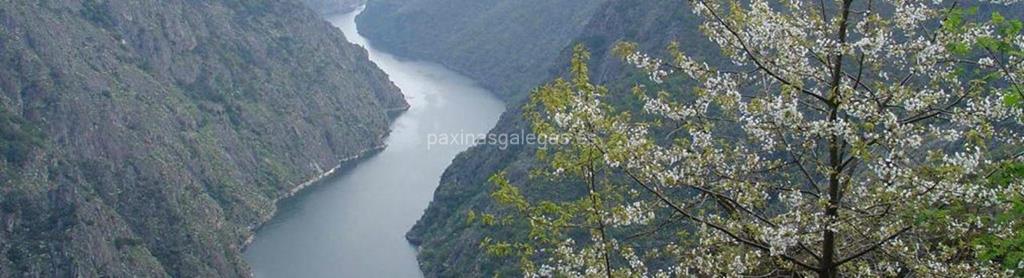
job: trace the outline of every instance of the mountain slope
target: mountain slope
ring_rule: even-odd
[[[40,276],[187,277],[247,276],[249,270],[240,256],[240,248],[253,229],[273,215],[274,201],[343,160],[380,146],[388,125],[386,111],[407,107],[400,93],[368,59],[364,50],[346,42],[341,33],[296,1],[151,1],[81,1],[0,1],[0,123],[0,257],[0,277]]]
[[[470,149],[457,157],[443,175],[433,200],[423,216],[407,235],[409,240],[420,247],[419,259],[422,268],[428,277],[448,277],[463,274],[479,277],[498,276],[516,276],[518,271],[516,262],[487,255],[479,246],[484,236],[498,239],[521,238],[528,232],[506,227],[486,227],[468,224],[467,215],[471,210],[477,214],[500,211],[490,195],[495,188],[487,179],[498,171],[506,171],[508,180],[529,199],[549,199],[574,194],[573,189],[566,186],[530,178],[529,171],[537,163],[535,157],[536,148],[519,146],[503,150],[495,146],[481,145]],[[636,84],[644,84],[651,91],[657,91],[657,87],[610,52],[617,41],[636,42],[641,51],[665,58],[664,48],[673,42],[677,42],[683,51],[695,57],[708,57],[707,62],[712,64],[724,62],[713,58],[720,56],[718,47],[706,39],[699,29],[700,19],[690,11],[687,2],[682,0],[615,0],[605,2],[592,14],[579,32],[561,51],[550,67],[544,69],[554,76],[564,76],[572,53],[572,46],[577,43],[585,45],[591,52],[590,71],[593,82],[606,85],[614,92],[621,92],[608,102],[625,107],[635,104],[629,97],[629,89]],[[522,97],[515,97],[510,109],[504,114],[492,133],[518,133],[531,128],[517,108],[523,105]],[[1000,10],[1005,14],[1022,15],[1019,5]],[[979,14],[984,15],[990,14],[993,8],[982,3]],[[521,89],[513,94],[524,96],[529,92]],[[513,80],[505,82],[518,82],[526,84],[531,80]],[[539,63],[532,66],[541,67],[546,64]]]
[[[424,215],[407,235],[410,241],[420,246],[419,260],[422,268],[428,277],[446,277],[467,273],[471,276],[484,277],[496,274],[503,276],[518,274],[517,265],[486,254],[478,247],[485,235],[495,238],[512,237],[515,232],[503,227],[490,228],[467,224],[467,213],[471,210],[478,212],[492,212],[498,209],[490,195],[494,188],[487,179],[496,172],[507,171],[507,176],[512,183],[520,186],[526,197],[575,195],[572,188],[529,179],[529,169],[537,163],[534,155],[537,149],[529,146],[516,146],[503,150],[495,146],[483,145],[472,148],[458,156],[444,174],[431,204]],[[624,65],[610,51],[617,41],[637,42],[641,49],[657,54],[673,41],[684,43],[684,48],[713,53],[717,48],[701,37],[697,25],[699,21],[687,8],[685,2],[680,0],[621,0],[606,2],[595,12],[577,36],[563,48],[557,58],[552,59],[554,66],[548,70],[562,76],[567,69],[572,47],[577,43],[585,44],[592,52],[591,73],[595,82],[610,82],[609,86],[624,92],[630,87],[646,79]],[[492,133],[517,133],[530,128],[519,109],[511,109],[504,114]],[[512,107],[521,107],[523,101],[513,102]]]
[[[306,5],[318,13],[327,15],[332,14],[338,14],[352,12],[360,6],[364,4],[365,0],[302,0]]]
[[[357,19],[362,34],[374,42],[374,46],[403,56],[439,62],[447,67],[470,77],[503,97],[519,96],[550,76],[550,71],[558,54],[580,31],[600,5],[608,0],[522,0],[514,1],[492,0],[374,0],[368,2],[365,10]]]

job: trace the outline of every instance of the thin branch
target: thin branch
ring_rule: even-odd
[[[855,259],[868,253],[878,248],[882,245],[891,240],[897,237],[910,230],[912,228],[908,226],[876,243],[848,257],[840,260],[836,264],[837,267],[845,263]]]
[[[760,69],[782,83],[786,85],[794,88],[805,94],[809,95],[822,101],[828,103],[828,100],[822,96],[809,91],[801,87],[778,75],[770,69],[765,66],[755,54],[746,44],[740,35],[714,11],[714,9],[703,0],[695,0],[707,9],[714,19],[726,29],[736,40],[739,45],[743,50]],[[689,1],[694,2],[694,0]]]
[[[662,202],[667,205],[675,211],[685,217],[697,222],[708,226],[725,234],[729,237],[736,241],[763,251],[770,252],[770,248],[766,246],[757,243],[753,241],[739,236],[724,227],[695,216],[684,210],[655,189],[640,180],[633,174],[627,170],[625,172],[634,182],[642,187],[647,191],[654,195]],[[808,270],[815,271],[818,269],[817,268],[785,254],[781,254],[780,257],[788,261]]]

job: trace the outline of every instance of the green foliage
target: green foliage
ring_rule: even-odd
[[[604,102],[606,89],[591,83],[588,76],[587,60],[591,58],[582,46],[576,46],[568,80],[558,79],[534,91],[524,113],[533,125],[535,133],[554,135],[558,130],[550,122],[568,118],[586,123],[586,127],[571,127],[585,129],[597,135],[574,141],[572,146],[541,152],[537,155],[553,169],[563,170],[566,175],[585,179],[605,172],[599,167],[601,157],[611,161],[622,161],[626,156],[623,146],[626,137],[607,130],[618,120],[628,121],[630,113],[619,111]],[[498,187],[491,197],[517,216],[507,220],[491,221],[487,225],[524,222],[531,228],[528,241],[505,241],[488,238],[481,244],[492,254],[503,256],[520,255],[524,271],[530,272],[538,259],[537,250],[549,250],[564,239],[587,240],[572,231],[571,227],[590,233],[591,245],[603,248],[603,237],[607,232],[600,217],[588,216],[590,212],[607,213],[606,203],[621,203],[624,194],[605,184],[609,179],[590,183],[589,194],[577,200],[561,202],[547,202],[524,196],[517,187],[511,185],[502,172],[490,179]],[[944,206],[898,213],[914,228],[929,231],[949,231],[956,229],[951,222],[963,219],[978,219],[989,213],[997,214],[986,221],[1001,223],[1005,225],[1021,225],[1015,220],[1023,218],[1021,196],[1000,196],[1013,207],[1005,211],[995,211],[971,207],[961,200],[952,200]],[[995,56],[996,63],[1013,60],[1002,58],[1008,56],[1021,57],[1012,40],[1022,31],[1020,20],[1009,20],[994,12],[990,19],[999,35],[979,39],[976,45],[957,42],[948,44],[947,48],[955,54],[966,56],[972,55]],[[938,247],[965,246],[973,240],[981,259],[996,261],[1010,269],[1016,268],[1022,260],[1020,232],[1009,237],[976,232],[965,238],[936,239]],[[1002,90],[1002,86],[994,86],[999,82],[1005,82],[1010,73],[982,65],[975,71],[979,76],[973,81],[981,89],[971,89],[971,93],[989,93],[974,90]],[[961,27],[971,24],[964,16],[976,13],[976,9],[960,9],[944,20],[944,27],[950,32],[969,29]],[[920,170],[920,177],[926,179],[953,180],[962,169],[937,167],[932,170]],[[992,139],[992,125],[984,125],[968,132],[965,144],[987,145],[981,141]],[[1009,106],[1019,106],[1023,95],[1018,84],[1011,84],[1007,92],[997,92]],[[637,52],[637,44],[624,43],[613,51],[620,56],[627,56]],[[750,250],[716,245],[716,252],[749,254]],[[863,145],[860,150],[853,150],[863,156],[872,155]],[[772,199],[766,196],[759,205],[768,206]],[[764,103],[750,102],[753,110]],[[752,228],[745,228],[744,232],[756,234]],[[794,94],[785,87],[781,94]],[[592,107],[580,103],[602,103]],[[605,115],[616,120],[601,121]],[[874,123],[868,121],[865,125],[873,129]],[[714,140],[730,140],[727,135]],[[960,70],[955,74],[965,74],[966,70]],[[605,261],[605,269],[613,268]],[[570,104],[573,98],[582,100]],[[698,89],[695,94],[705,94]],[[574,183],[563,183],[568,187]],[[592,117],[595,113],[603,116]],[[1006,172],[1021,171],[1011,169]]]
[[[635,269],[617,268],[630,259],[626,254],[633,254],[633,247],[614,243],[615,238],[642,236],[650,243],[665,243],[652,238],[650,231],[638,231],[627,225],[614,225],[608,221],[608,217],[629,217],[630,212],[616,204],[627,203],[635,197],[623,183],[624,175],[603,164],[604,157],[622,157],[626,155],[626,137],[620,134],[609,134],[608,138],[592,138],[600,142],[580,141],[571,145],[538,150],[536,156],[541,164],[535,165],[535,169],[553,170],[562,174],[545,174],[538,170],[534,179],[557,183],[556,188],[577,188],[573,194],[549,194],[558,196],[524,195],[520,187],[509,182],[506,171],[491,176],[490,181],[496,187],[490,197],[504,209],[494,214],[484,214],[483,218],[474,213],[470,215],[483,225],[495,225],[502,230],[516,232],[523,236],[504,237],[494,234],[480,242],[489,255],[503,257],[517,257],[522,271],[528,273],[537,272],[537,262],[545,260],[584,260],[602,266],[602,271],[617,277],[632,276]],[[604,98],[607,88],[591,83],[588,65],[591,55],[584,46],[578,45],[574,48],[568,81],[559,79],[539,88],[533,92],[524,112],[538,135],[557,136],[561,132],[546,119],[560,113],[573,113],[573,117],[587,117],[586,113],[572,110],[567,100],[577,95],[595,98]],[[601,255],[583,258],[558,257],[566,254],[554,254],[551,250],[567,247],[567,241],[589,243],[597,247],[588,252]],[[597,130],[609,130],[616,120],[627,120],[630,112],[606,104],[597,112],[617,115],[605,121],[590,119]]]
[[[595,82],[603,83],[612,92],[627,92],[640,84],[654,91],[660,89],[645,73],[624,68],[612,51],[618,41],[634,41],[645,50],[663,49],[669,42],[678,40],[686,45],[688,53],[704,56],[719,53],[713,42],[702,39],[698,17],[678,1],[662,0],[593,1],[587,5],[600,6],[592,18],[581,18],[571,23],[584,25],[582,33],[568,43],[554,48],[561,48],[558,56],[550,61],[492,48],[491,45],[515,46],[556,35],[574,35],[547,27],[540,32],[504,32],[492,25],[481,25],[475,20],[459,20],[454,25],[458,30],[475,29],[489,30],[488,34],[501,34],[520,43],[508,44],[500,40],[489,40],[490,35],[475,37],[471,40],[448,40],[458,34],[441,34],[427,38],[407,37],[394,31],[414,33],[419,37],[426,33],[410,28],[388,28],[392,26],[421,22],[434,23],[462,17],[439,18],[437,13],[421,13],[422,9],[441,9],[459,14],[475,14],[461,9],[464,5],[437,4],[447,1],[426,0],[422,1],[386,0],[369,2],[367,9],[359,19],[368,36],[385,44],[400,44],[393,50],[416,57],[426,52],[428,60],[445,61],[446,65],[458,71],[500,77],[498,81],[524,87],[510,103],[514,107],[522,107],[523,98],[540,83],[508,73],[508,69],[527,61],[530,69],[544,73],[545,80],[558,76],[568,79],[569,64],[576,42],[587,45],[593,59],[588,63]],[[580,186],[569,186],[567,181],[549,178],[541,174],[539,167],[558,153],[553,149],[547,152],[526,148],[501,151],[487,146],[468,150],[448,168],[451,174],[443,178],[433,202],[410,235],[422,250],[418,259],[426,275],[446,277],[454,275],[516,277],[522,276],[506,257],[486,256],[477,244],[485,234],[497,240],[525,240],[530,228],[523,226],[498,226],[464,225],[469,210],[474,210],[478,219],[483,212],[498,213],[506,207],[497,205],[489,195],[493,192],[488,179],[495,172],[507,169],[507,179],[515,184],[528,199],[547,198],[567,199],[579,197],[586,193]],[[504,132],[533,129],[519,109],[510,109],[495,129]],[[608,94],[606,101],[624,111],[638,111],[644,104],[640,99],[628,94]],[[552,19],[549,14],[524,12],[525,16],[510,20],[503,17],[486,17],[487,21],[501,23],[494,25],[521,24],[526,20],[531,24]],[[516,9],[538,7],[530,2],[491,1]],[[438,51],[431,42],[457,42],[466,49],[448,47]],[[404,4],[415,2],[424,6],[409,4],[402,14],[382,15],[380,11],[397,10]],[[559,8],[558,13],[568,11],[581,14],[588,11]],[[484,84],[496,84],[492,78],[476,78]],[[486,59],[499,62],[482,62],[473,56],[487,55]],[[634,112],[633,117],[643,119],[647,115]],[[541,26],[568,27],[558,24],[541,24]],[[489,1],[464,1],[482,5]],[[680,81],[677,75],[665,83]],[[398,42],[388,40],[392,37],[401,37]],[[543,5],[558,5],[557,0]],[[443,32],[446,28],[433,28]]]
[[[965,22],[965,17],[973,15],[977,13],[977,7],[973,7],[968,9],[960,8],[951,10],[948,16],[943,22],[943,30],[947,32],[962,32]],[[960,55],[967,55],[970,51],[972,47],[962,42],[951,42],[945,46],[951,52]]]
[[[114,243],[116,248],[120,249],[133,247],[141,245],[145,243],[140,239],[136,238],[129,238],[119,237],[115,239]]]
[[[995,261],[1008,269],[1017,269],[1024,261],[1024,222],[1020,222],[1024,217],[1024,193],[1018,192],[1017,196],[1001,196],[1002,201],[1008,204],[1008,209],[985,217],[986,221],[992,221],[1001,225],[1013,225],[1010,229],[1015,232],[1010,234],[984,234],[974,240],[974,244],[979,247],[979,259]],[[1010,164],[992,178],[995,184],[1004,186],[1014,182],[1024,182],[1024,163]],[[1018,273],[1018,276],[1024,277],[1024,273]]]
[[[1020,56],[1022,52],[1014,44],[1013,40],[1024,28],[1024,23],[1018,18],[1007,18],[998,11],[994,11],[987,16],[980,15],[977,6],[968,8],[957,8],[949,10],[944,21],[942,21],[942,31],[955,35],[962,35],[972,28],[982,26],[989,26],[993,28],[994,34],[980,36],[975,45],[969,45],[963,42],[952,42],[947,45],[947,50],[964,57],[970,54],[991,54]]]
[[[1019,107],[1024,107],[1024,98],[1021,94],[1007,93],[1004,97],[1004,104],[1008,106]]]
[[[1024,193],[1019,192],[1014,196],[999,196],[1001,202],[1005,203],[1004,210],[989,212],[970,211],[966,208],[935,209],[933,213],[937,217],[943,217],[951,211],[969,214],[1000,226],[1008,227],[1009,233],[983,233],[972,239],[973,245],[977,247],[978,259],[995,262],[1010,270],[1017,270],[1018,277],[1024,277],[1024,272],[1020,272],[1020,266],[1024,264],[1024,222],[1019,221],[1024,218]],[[993,12],[987,22],[994,26],[997,37],[983,37],[978,39],[977,45],[969,46],[962,50],[958,48],[954,53],[961,56],[979,55],[993,60],[995,64],[988,74],[981,77],[981,82],[989,83],[997,78],[1009,75],[1008,68],[1004,61],[1024,58],[1024,51],[1012,40],[1021,34],[1024,24],[1020,19],[1009,19],[998,12]],[[1024,180],[1024,163],[1015,163],[1007,165],[994,174],[990,179],[994,186],[1009,186]],[[1001,93],[1003,97],[1003,104],[1011,108],[1024,109],[1024,88],[1018,79],[1009,78],[1010,84]],[[958,27],[968,23],[957,17],[954,21],[949,19],[946,28]],[[1007,149],[1019,151],[1019,148],[1007,145]]]
[[[987,19],[971,18],[977,14],[978,8],[954,8],[943,23],[944,30],[951,33],[960,34],[971,26],[982,24],[994,26],[995,36],[981,36],[974,45],[954,41],[946,46],[949,51],[965,60],[990,59],[993,65],[975,65],[974,71],[976,75],[974,82],[986,90],[1002,90],[997,94],[1002,96],[1003,104],[1010,108],[1024,109],[1024,90],[1020,80],[1015,80],[1011,77],[1004,81],[997,81],[1009,76],[1010,66],[1004,63],[1024,58],[1024,51],[1012,40],[1021,34],[1024,24],[1020,19],[1007,18],[997,11],[992,13]],[[977,233],[974,238],[968,239],[976,249],[978,259],[996,262],[1009,270],[1017,270],[1024,262],[1024,224],[1019,220],[1024,218],[1024,193],[999,197],[1005,209],[996,211],[982,211],[959,204],[951,204],[945,207],[922,210],[911,216],[914,223],[939,229],[949,224],[949,218],[974,218],[1001,226],[1009,226],[1010,233],[997,234],[982,232]],[[1015,163],[998,170],[989,180],[992,186],[1009,186],[1024,179],[1024,164]],[[980,127],[970,133],[969,140],[986,140],[985,134],[990,127]],[[1002,146],[1001,148],[1020,151],[1017,146]],[[942,169],[936,169],[935,175],[943,175]],[[997,82],[1008,82],[1005,87]],[[1024,273],[1017,273],[1018,276],[1024,277]]]
[[[1024,263],[1024,221],[1024,194],[1018,191],[1016,195],[998,196],[1000,202],[1005,204],[1000,211],[978,211],[955,204],[946,208],[937,208],[922,212],[916,220],[925,220],[932,225],[942,225],[952,214],[976,218],[983,222],[1006,228],[1006,232],[981,232],[969,241],[976,247],[977,259],[996,263],[1008,270],[1015,270],[1018,277],[1024,277],[1021,267]],[[1024,55],[1020,46],[1014,43],[1013,39],[1020,35],[1024,25],[1020,19],[1008,19],[998,12],[993,12],[987,22],[995,27],[996,37],[979,37],[977,44],[970,46],[963,44],[949,46],[954,54],[970,59],[977,59],[971,56],[979,56],[993,61],[994,65],[981,65],[979,71],[984,73],[975,81],[982,84],[992,84],[993,80],[1009,76],[1007,85],[1001,93],[1003,104],[1012,109],[1024,109],[1024,86],[1010,75],[1010,65],[1006,65],[1007,61],[1020,60]],[[1024,180],[1024,163],[1011,163],[998,171],[989,179],[993,186],[1011,186]],[[984,23],[970,23],[962,18],[962,14],[972,14],[976,10],[958,10],[944,22],[944,28],[951,30],[959,30],[968,24],[980,24]],[[1020,151],[1020,146],[1002,146],[1012,151]],[[997,91],[998,86],[984,86]],[[1023,153],[1017,153],[1018,158]]]
[[[1024,22],[1017,18],[1007,18],[997,11],[992,12],[988,19],[979,19],[975,16],[978,12],[977,7],[951,9],[943,24],[943,30],[955,34],[962,34],[972,27],[984,24],[993,26],[995,33],[991,36],[981,36],[973,46],[963,42],[951,42],[945,46],[952,53],[965,59],[987,58],[992,60],[995,65],[979,65],[977,71],[981,72],[978,82],[990,83],[1007,75],[1013,65],[1007,65],[1008,61],[1012,61],[1011,57],[1018,59],[1024,58],[1024,51],[1014,41],[1024,29]],[[1024,90],[1021,85],[1022,80],[1016,80],[1008,78],[1010,83],[1002,94],[1004,104],[1011,107],[1023,108]]]
[[[106,4],[100,0],[86,0],[82,2],[82,9],[79,11],[82,17],[94,23],[99,27],[104,28],[110,28],[114,26],[115,20],[109,13],[106,7]]]
[[[19,165],[28,160],[32,152],[43,145],[44,141],[44,136],[37,126],[5,110],[0,110],[0,153],[7,162],[12,164]]]
[[[383,105],[374,98],[402,99],[397,90],[359,48],[346,42],[338,31],[312,18],[314,14],[293,1],[241,0],[215,1],[131,1],[87,0],[79,1],[0,1],[5,27],[0,32],[3,87],[0,91],[0,210],[0,238],[0,261],[0,276],[69,276],[153,277],[170,276],[198,277],[243,276],[248,271],[238,246],[254,226],[270,217],[274,201],[317,172],[308,163],[336,161],[379,143],[388,126]],[[143,32],[146,49],[131,47],[131,35]],[[87,258],[105,251],[106,245],[123,249],[112,255]],[[113,13],[118,7],[132,10],[127,14]]]

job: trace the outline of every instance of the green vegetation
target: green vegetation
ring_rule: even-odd
[[[585,193],[580,186],[568,186],[557,180],[553,181],[530,168],[543,164],[536,161],[536,149],[531,146],[514,146],[504,151],[490,146],[479,146],[466,151],[455,159],[444,176],[429,208],[407,237],[421,248],[418,258],[427,277],[446,277],[455,275],[508,277],[522,275],[517,266],[508,262],[508,258],[487,255],[479,244],[486,236],[496,240],[525,240],[530,228],[526,225],[512,226],[467,224],[467,215],[473,210],[478,215],[510,212],[495,203],[491,196],[494,186],[489,180],[491,173],[504,171],[509,182],[518,186],[523,195],[529,198],[560,196],[574,198]],[[667,9],[662,7],[681,4],[673,0],[654,1],[612,1],[602,4],[586,22],[577,39],[570,40],[585,44],[594,54],[589,64],[595,82],[606,82],[610,90],[627,91],[639,83],[650,88],[660,88],[666,85],[652,83],[644,73],[624,67],[612,49],[619,40],[635,41],[641,48],[657,52],[673,41],[679,41],[688,49],[701,49],[696,54],[718,52],[709,41],[693,38],[700,35],[695,15],[685,9]],[[516,133],[533,128],[523,116],[522,106],[525,101],[514,101],[492,132],[499,133]],[[546,72],[566,73],[573,43],[567,43],[560,52],[553,68],[537,68]],[[637,109],[643,105],[629,94],[613,95],[609,102],[625,109]],[[513,99],[523,99],[529,91],[525,89],[516,93]],[[518,41],[531,41],[531,36],[523,36]],[[665,83],[680,84],[684,81],[676,79]],[[529,84],[529,80],[516,80],[523,85]],[[661,240],[672,235],[658,235]],[[371,3],[367,11],[375,9]],[[449,28],[462,28],[457,25]]]
[[[313,164],[328,168],[348,157],[378,145],[390,122],[385,110],[406,106],[400,92],[368,58],[365,51],[347,42],[338,30],[321,21],[298,1],[117,1],[89,0],[80,2],[0,1],[0,84],[0,277],[225,277],[246,276],[250,271],[240,255],[244,240],[274,213],[275,201],[299,184],[322,173]]]
[[[8,163],[15,165],[20,165],[29,159],[33,151],[38,148],[43,146],[44,142],[44,136],[37,126],[1,108],[0,109],[0,152]]]
[[[551,178],[552,161],[568,161],[551,150],[543,152],[527,147],[503,151],[481,145],[460,155],[443,178],[434,200],[424,216],[407,237],[421,247],[420,260],[427,277],[460,275],[489,276],[513,276],[523,274],[510,263],[521,263],[528,270],[538,270],[559,241],[547,237],[559,225],[547,225],[564,218],[563,212],[581,212],[587,203],[580,197],[587,197],[586,184],[568,170],[568,177]],[[591,49],[592,59],[588,61],[591,83],[605,85],[609,93],[600,95],[600,102],[638,122],[652,122],[658,118],[642,111],[644,101],[629,92],[640,83],[642,91],[658,97],[667,96],[674,103],[687,104],[695,99],[688,92],[701,84],[689,78],[671,74],[663,84],[652,84],[649,72],[632,70],[615,56],[612,45],[621,40],[637,42],[630,47],[651,57],[663,57],[671,64],[676,63],[676,53],[665,47],[674,41],[687,56],[728,69],[731,63],[719,58],[732,52],[719,53],[718,48],[706,42],[696,26],[699,21],[685,3],[669,1],[614,1],[598,9],[575,40]],[[640,253],[653,248],[661,250],[670,243],[689,246],[695,238],[688,224],[667,224],[670,228],[656,228],[662,232],[627,240],[633,233],[627,228],[606,229],[608,236],[617,240],[615,247],[631,246]],[[965,78],[996,89],[977,93],[992,96],[1008,106],[1019,102],[1003,74],[973,64],[982,56],[964,56],[966,61],[947,78]],[[564,229],[557,239],[575,239],[574,257],[599,265],[599,257],[588,257],[600,253],[600,240],[593,239],[595,222],[578,213],[573,218],[574,228]],[[945,228],[951,225],[947,217],[971,218],[976,216],[1001,215],[1003,207],[964,206],[971,208],[963,211],[921,211],[900,216],[929,223],[935,234],[948,234]],[[947,19],[936,19],[969,25],[980,19],[989,19],[993,11],[1019,16],[1019,6],[997,8],[989,4],[978,8],[952,9]],[[509,132],[532,128],[529,112],[511,108],[493,132]],[[992,260],[1010,269],[1017,267],[1003,258],[1011,257],[1003,250],[1014,250],[1014,241],[1000,238],[995,252],[972,250],[979,262]],[[634,201],[636,197],[623,192],[611,193],[598,190],[595,195],[611,215],[624,200]],[[673,138],[662,139],[675,130],[690,128],[663,120],[650,126],[658,144],[671,143]],[[977,55],[982,49],[968,40],[952,40],[947,47],[952,54]],[[660,269],[678,264],[678,260],[649,253],[642,256],[647,269]],[[955,167],[936,167],[921,174],[931,179],[947,178],[962,170]],[[570,78],[568,62],[573,49],[565,47],[557,61],[565,64],[548,71]],[[630,274],[623,269],[630,262],[622,249],[616,249],[612,265],[619,266],[617,274]],[[656,211],[658,222],[640,227],[653,228],[663,222],[676,223],[693,222],[667,216],[672,212]],[[1002,42],[1013,35],[1014,23],[1000,23],[1003,27],[993,28]],[[740,138],[745,135],[740,128],[721,128],[722,138]],[[965,237],[965,241],[934,239],[951,245],[969,249],[973,239]],[[987,125],[968,133],[974,143],[987,136]],[[622,185],[621,176],[601,173],[610,183]],[[691,193],[681,189],[669,194],[673,198],[686,199]],[[750,253],[741,248],[724,248],[730,250],[728,255]],[[527,261],[516,255],[532,250],[536,251]],[[991,184],[992,188],[999,188],[996,182],[973,181],[967,184]],[[1011,216],[995,216],[987,225],[993,225],[997,219],[1015,219]],[[1003,122],[993,127],[1005,129],[1014,123]],[[422,56],[429,58],[444,54],[430,52]],[[489,249],[492,254],[513,256],[485,256],[484,251]],[[982,38],[982,45],[999,46]],[[485,173],[501,173],[495,180]],[[746,17],[735,15],[729,19],[739,21]],[[531,80],[515,80],[524,84],[533,84]],[[714,205],[707,205],[709,211],[717,210]],[[535,241],[534,235],[543,235],[539,241]],[[528,209],[520,209],[525,202]]]
[[[998,263],[1008,270],[1018,270],[1017,277],[1024,277],[1024,271],[1020,270],[1024,263],[1024,222],[1019,221],[1024,218],[1024,192],[1019,191],[1014,194],[999,197],[999,201],[1005,203],[1007,208],[983,216],[986,222],[1007,226],[1017,233],[1003,234],[983,234],[973,240],[974,245],[981,247],[978,251],[980,259],[992,261]],[[990,19],[991,23],[996,26],[996,31],[1002,37],[980,39],[977,47],[988,53],[996,53],[1003,57],[1024,57],[1023,46],[1016,43],[1006,37],[1017,37],[1021,34],[1024,23],[1019,19],[1008,19],[998,12],[993,12]],[[1024,163],[1019,162],[1024,156],[1024,150],[1019,146],[1007,146],[1008,156],[1018,157],[1018,162],[1009,163],[997,172],[990,178],[996,186],[1010,186],[1021,183],[1024,179]],[[1024,88],[1019,80],[1015,80],[1003,93],[1003,101],[1006,106],[1024,110]],[[957,18],[957,22],[944,25],[945,26],[959,27],[965,25]],[[1002,68],[1001,74],[1009,72],[1011,68]],[[969,52],[961,51],[960,55],[969,55]]]
[[[995,261],[1008,270],[1018,269],[1024,261],[1024,231],[1024,223],[1019,221],[1024,218],[1024,193],[1017,192],[1016,196],[1001,196],[999,201],[1007,203],[1009,208],[985,217],[985,221],[990,221],[1000,225],[1012,225],[1011,229],[1019,232],[1015,234],[1005,235],[986,234],[974,239],[973,243],[980,247],[979,254],[979,259]],[[1017,163],[1009,165],[1002,171],[993,177],[995,184],[1008,186],[1014,182],[1021,182],[1024,178],[1024,164]]]
[[[82,9],[80,10],[81,16],[97,25],[99,28],[110,28],[114,26],[114,19],[106,9],[102,0],[87,0],[82,2]]]
[[[675,74],[693,81],[696,86],[651,92],[641,85],[633,89],[649,118],[638,119],[609,101],[615,93],[591,81],[588,65],[591,55],[581,45],[574,50],[568,81],[559,79],[534,91],[524,113],[538,135],[572,137],[572,144],[536,156],[545,163],[536,167],[572,186],[581,181],[588,192],[570,200],[524,195],[500,172],[491,179],[499,187],[492,195],[496,202],[510,208],[511,214],[483,214],[483,225],[530,226],[527,239],[483,239],[483,247],[496,256],[516,256],[524,273],[535,276],[602,276],[606,277],[776,275],[835,277],[846,275],[887,276],[920,275],[1015,276],[1022,266],[1020,203],[1024,186],[1019,179],[1024,111],[1014,95],[1021,96],[1021,23],[994,13],[989,21],[967,23],[959,16],[972,12],[938,5],[894,16],[921,18],[892,24],[873,12],[851,17],[852,1],[841,2],[838,23],[812,15],[806,20],[784,15],[814,8],[797,4],[777,8],[755,3],[748,7],[696,0],[700,15],[717,24],[704,29],[718,43],[734,66],[724,71],[670,45],[669,63],[637,50],[636,44],[623,44],[615,52],[659,85]],[[838,28],[836,42],[854,40],[849,34],[863,37],[847,51],[818,53],[814,45],[834,35],[817,33],[807,26]],[[925,38],[942,47],[927,53],[879,53],[879,49],[898,49],[917,44],[913,38]],[[629,231],[678,234],[674,241],[638,240]],[[932,20],[947,24],[937,33],[919,33],[917,26]],[[904,33],[901,38],[883,37],[894,29]],[[664,226],[658,219],[681,222],[682,226]],[[787,32],[764,31],[763,26],[778,26]],[[906,77],[896,83],[886,77],[888,73]],[[658,131],[666,125],[674,129],[666,134]],[[867,6],[871,9],[893,10],[897,8]]]

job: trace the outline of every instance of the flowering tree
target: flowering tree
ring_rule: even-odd
[[[974,238],[1019,238],[1020,219],[994,219],[986,216],[1010,209],[1024,188],[1020,181],[995,183],[990,179],[1009,163],[1021,160],[1022,114],[1019,104],[1024,97],[1024,41],[1020,22],[997,15],[982,23],[969,20],[972,10],[955,1],[737,1],[691,0],[691,9],[704,19],[701,30],[720,47],[727,65],[719,68],[686,55],[679,46],[670,46],[668,62],[638,52],[633,44],[621,44],[616,50],[625,60],[650,74],[652,81],[676,80],[694,87],[675,86],[653,93],[639,85],[633,91],[643,104],[640,114],[611,105],[607,88],[590,83],[586,65],[589,53],[577,47],[570,81],[558,80],[535,91],[527,111],[537,133],[571,137],[571,145],[539,154],[550,166],[549,177],[582,186],[588,194],[578,200],[528,199],[500,173],[492,179],[499,189],[492,196],[516,212],[531,229],[526,242],[484,241],[491,253],[521,255],[524,272],[538,276],[690,276],[808,275],[925,276],[1009,275],[1024,265],[1001,267],[993,256],[979,256],[987,249]],[[669,234],[674,238],[654,245],[635,238],[644,234]],[[488,214],[488,223],[501,222]]]

